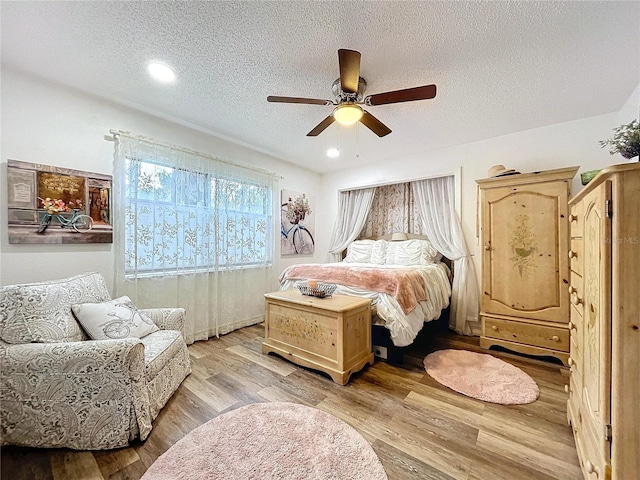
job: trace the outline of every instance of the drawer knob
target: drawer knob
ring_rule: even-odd
[[[560,341],[560,337],[556,335],[555,335],[551,337],[551,340],[555,342],[559,342]]]
[[[568,288],[570,296],[571,295],[573,295],[571,294],[577,293],[577,289],[573,286],[571,284]]]
[[[569,393],[570,391],[569,385],[566,385],[565,383],[564,388],[565,393]]]
[[[569,357],[567,361],[568,365],[571,366],[575,365],[575,360],[574,362],[573,358]]]
[[[568,255],[569,259],[576,258],[577,258],[577,252],[573,250],[569,250]]]
[[[577,330],[577,328],[575,324],[571,321],[569,321],[568,326],[569,330]]]
[[[572,303],[577,306],[578,305],[583,304],[583,299],[582,299],[576,295],[572,295],[571,300]]]
[[[498,327],[496,325],[492,325],[491,329],[494,331],[498,331]]]
[[[596,478],[599,478],[599,471],[597,467],[592,464],[588,459],[585,463],[585,470],[590,474],[595,474]]]
[[[572,222],[577,222],[578,220],[578,216],[573,214],[570,214],[569,217],[569,221]]]
[[[488,244],[484,246],[484,249],[488,251],[492,249],[491,248],[489,244]]]

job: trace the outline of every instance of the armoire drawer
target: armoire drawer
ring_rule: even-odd
[[[577,309],[577,311],[583,314],[584,304],[584,297],[583,278],[575,272],[571,270],[570,277],[570,284],[568,288],[569,298],[571,305]]]
[[[578,347],[578,343],[574,341],[576,340],[572,336],[571,342],[571,346],[568,363],[572,374],[576,372],[582,376],[583,361],[582,346]]]
[[[567,328],[552,327],[544,325],[521,322],[501,319],[483,316],[483,336],[497,339],[561,351],[564,352],[569,352],[569,333]]]
[[[572,206],[570,210],[569,221],[570,233],[571,237],[583,237],[583,226],[584,218],[583,203]]]
[[[582,276],[584,268],[583,267],[584,263],[583,250],[583,238],[571,238],[571,248],[568,253],[570,261],[569,263],[571,270],[577,273]]]

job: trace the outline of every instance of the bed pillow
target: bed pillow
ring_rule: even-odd
[[[351,243],[347,248],[347,254],[343,262],[352,263],[370,263],[372,252],[373,247],[375,242],[374,240],[356,240]]]
[[[425,265],[440,262],[442,258],[442,254],[433,246],[429,240],[423,239],[416,239],[415,241],[419,242],[421,246],[421,264]]]
[[[371,256],[370,264],[376,264],[381,265],[385,263],[387,248],[389,242],[385,240],[378,240],[374,242],[372,249]]]
[[[127,295],[105,302],[76,304],[71,306],[73,313],[91,339],[98,340],[118,339],[134,337],[140,338],[159,330],[152,319],[138,310]]]
[[[392,265],[401,265],[405,266],[418,265],[427,265],[437,262],[441,256],[437,250],[427,240],[419,239],[413,239],[409,240],[396,242],[389,242],[387,247],[385,259],[385,264]]]

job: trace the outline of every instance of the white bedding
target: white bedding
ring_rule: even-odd
[[[393,296],[350,286],[338,285],[335,293],[371,298],[373,309],[377,312],[377,316],[384,322],[384,326],[389,329],[392,341],[397,346],[406,346],[411,344],[423,326],[424,322],[433,320],[439,317],[442,309],[448,306],[451,293],[451,287],[449,278],[450,272],[448,267],[443,263],[436,263],[428,265],[418,265],[414,267],[424,278],[427,295],[427,299],[418,303],[418,307],[406,315]],[[407,268],[406,265],[373,265],[369,263],[350,263],[348,265],[369,268]],[[280,290],[296,289],[295,282],[306,279],[292,278],[284,278],[280,285]],[[343,261],[335,265],[344,265]]]

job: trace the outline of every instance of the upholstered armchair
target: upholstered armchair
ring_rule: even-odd
[[[109,449],[125,446],[133,439],[146,439],[152,428],[152,422],[191,370],[188,352],[182,334],[185,311],[179,308],[139,309],[153,321],[155,331],[141,338],[90,340],[72,313],[72,305],[106,302],[111,300],[103,277],[96,273],[88,273],[59,281],[7,286],[0,289],[0,420],[2,445],[8,444],[39,447],[63,447],[85,450]]]

